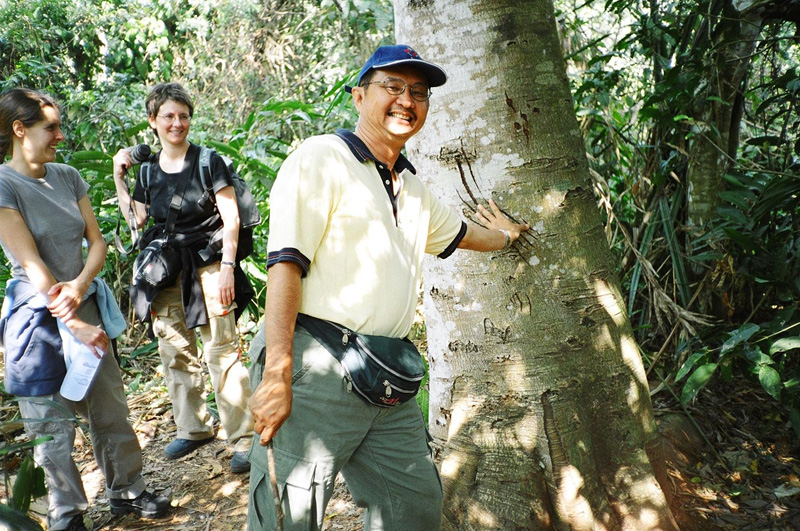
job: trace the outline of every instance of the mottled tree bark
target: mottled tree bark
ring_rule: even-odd
[[[657,437],[646,378],[627,317],[590,181],[583,143],[576,119],[550,0],[396,0],[397,43],[411,44],[427,59],[441,64],[451,77],[446,85],[433,91],[427,125],[408,145],[409,156],[436,196],[471,218],[475,205],[492,197],[513,219],[529,221],[533,228],[510,250],[494,253],[458,252],[448,260],[430,259],[424,274],[424,294],[431,373],[431,428],[435,436],[446,440],[442,471],[445,493],[446,530],[587,529],[677,529],[646,450]]]

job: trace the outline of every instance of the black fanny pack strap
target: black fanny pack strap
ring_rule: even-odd
[[[340,325],[301,313],[297,314],[297,322],[329,351],[338,361],[342,360],[348,341],[348,335],[353,332]]]

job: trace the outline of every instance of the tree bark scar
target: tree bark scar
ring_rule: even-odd
[[[515,132],[519,133],[521,130],[524,135],[526,140],[526,145],[530,145],[530,126],[527,114],[518,110],[514,104],[513,100],[509,97],[507,92],[505,92],[505,100],[508,107],[512,110],[515,115],[519,115],[521,119],[522,123],[520,123],[515,119],[513,126]]]
[[[506,103],[511,109],[513,111],[516,113],[516,109],[514,105],[513,101],[508,95],[506,91],[505,94]]]
[[[501,343],[506,343],[510,336],[511,330],[509,326],[504,329],[497,328],[489,318],[484,318],[484,333],[487,335],[491,335],[496,337],[500,339]]]
[[[569,456],[565,448],[556,420],[551,400],[552,391],[548,390],[541,395],[541,401],[543,409],[544,423],[544,430],[547,438],[550,456],[552,464],[552,471],[556,485],[560,484],[562,476],[561,471],[562,467],[570,466]]]
[[[466,151],[462,146],[455,156],[455,161],[459,170],[462,184],[472,202],[476,207],[479,203],[472,191],[470,185],[468,184],[467,173],[468,172],[470,178],[475,185],[480,194],[481,191],[471,165],[470,158]],[[466,165],[467,172],[465,172],[464,166]]]
[[[482,191],[471,166],[470,158],[467,154],[466,150],[463,147],[463,139],[462,142],[461,152],[467,165],[468,170],[473,182],[478,190],[478,192],[482,194]]]
[[[559,495],[564,482],[563,468],[570,465],[569,456],[567,452],[558,427],[551,398],[556,392],[547,389],[541,396],[542,414],[545,434],[547,438],[551,475],[545,468],[543,476],[552,518],[552,528],[561,531],[569,531],[571,527],[568,522],[563,519],[565,509]]]
[[[521,112],[520,115],[523,120],[524,123],[523,128],[523,132],[525,136],[526,140],[526,145],[530,145],[530,132],[529,123],[528,119],[527,114]]]
[[[473,203],[473,204],[477,204],[477,201],[470,188],[467,182],[466,176],[463,167],[461,158],[460,157],[456,159],[456,163],[458,167],[461,179],[462,184]]]
[[[518,307],[519,313],[525,315],[530,315],[532,310],[532,303],[530,298],[528,294],[516,291],[510,299],[510,303]]]

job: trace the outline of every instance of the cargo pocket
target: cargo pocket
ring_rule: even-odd
[[[151,305],[151,316],[153,333],[156,338],[164,339],[166,337],[168,325],[173,321],[170,318],[170,306],[165,304],[163,305]]]
[[[304,461],[290,454],[275,450],[275,463],[279,495],[287,520],[295,522],[308,520],[316,517],[315,504],[316,495],[314,481],[316,463]],[[255,511],[260,522],[264,522],[266,514],[267,521],[274,523],[275,519],[271,482],[268,472],[268,461],[266,448],[254,446],[249,454],[253,469],[257,471],[256,477],[251,474],[251,481],[255,481],[254,495]]]

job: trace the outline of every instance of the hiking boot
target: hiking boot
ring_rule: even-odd
[[[237,474],[244,473],[250,471],[251,465],[248,459],[248,451],[238,451],[233,453],[233,455],[231,459],[230,468],[231,473]]]
[[[88,531],[88,529],[85,525],[83,515],[79,514],[74,516],[69,522],[68,526],[64,531]]]
[[[116,498],[109,499],[111,513],[116,515],[133,513],[140,517],[151,518],[159,518],[165,515],[171,506],[171,501],[169,498],[152,493],[148,491],[145,491],[134,499],[129,500]]]
[[[163,452],[164,456],[168,459],[177,459],[187,455],[193,452],[204,445],[213,441],[215,437],[213,435],[206,439],[194,440],[178,438],[176,439],[166,446]]]

